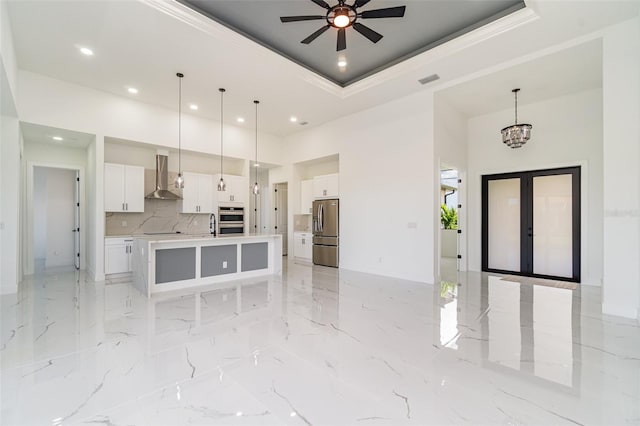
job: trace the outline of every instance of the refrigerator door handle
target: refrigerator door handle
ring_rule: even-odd
[[[320,232],[323,232],[324,218],[324,209],[323,204],[320,204],[319,209],[319,222]]]

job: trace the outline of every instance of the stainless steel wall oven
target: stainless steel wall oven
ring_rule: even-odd
[[[220,206],[218,210],[219,235],[230,234],[242,234],[245,232],[244,211],[244,207],[230,207]]]

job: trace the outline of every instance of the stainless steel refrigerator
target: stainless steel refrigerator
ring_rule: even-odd
[[[327,200],[317,200],[313,202],[313,263],[315,264],[335,267],[339,266],[339,199],[329,199]]]

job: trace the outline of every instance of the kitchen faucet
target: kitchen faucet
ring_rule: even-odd
[[[216,229],[216,218],[214,213],[212,213],[210,214],[209,227],[209,231],[215,238],[217,234]]]

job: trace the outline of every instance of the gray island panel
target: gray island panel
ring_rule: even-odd
[[[196,247],[187,247],[185,248],[179,248],[157,249],[155,253],[155,264],[156,268],[155,279],[155,283],[157,284],[194,279],[196,271]]]
[[[207,277],[233,273],[238,272],[237,267],[237,244],[231,245],[203,246],[201,250],[201,277]],[[224,266],[224,262],[226,262],[226,269]]]
[[[242,249],[241,272],[264,269],[268,268],[268,243],[264,242],[260,242],[258,243],[248,243],[242,244]]]

